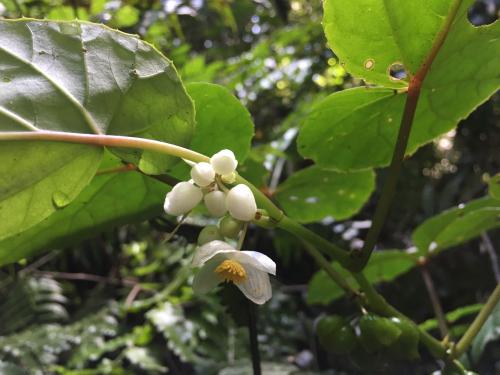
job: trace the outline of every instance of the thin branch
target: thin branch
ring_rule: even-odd
[[[498,257],[490,238],[486,232],[483,232],[481,235],[482,240],[484,245],[484,247],[490,258],[493,272],[497,283],[500,283],[500,270]]]
[[[415,75],[410,79],[407,96],[397,139],[387,177],[379,200],[376,207],[372,225],[367,235],[363,248],[359,251],[355,250],[352,252],[354,263],[352,269],[356,271],[362,270],[366,265],[372,253],[380,234],[388,214],[395,192],[402,164],[404,159],[409,138],[420,94],[420,91],[426,76],[433,62],[444,42],[457,13],[462,0],[454,0],[451,6],[443,27],[437,35],[434,41],[429,54]]]
[[[262,375],[260,357],[258,340],[257,329],[257,311],[256,307],[252,302],[248,301],[248,306],[249,320],[248,324],[249,334],[250,348],[252,364],[253,371],[253,375]]]
[[[493,310],[496,306],[500,299],[500,283],[496,287],[481,310],[458,343],[457,344],[453,352],[453,356],[456,358],[460,357],[469,347],[472,343],[473,339],[475,338],[486,321],[491,314]]]
[[[126,298],[125,305],[126,307],[130,307],[135,299],[142,289],[139,283],[136,283],[132,288]]]
[[[425,285],[430,298],[431,302],[438,324],[442,339],[445,338],[448,334],[449,331],[445,316],[436,290],[431,276],[425,264],[420,266],[420,271]]]
[[[43,256],[19,271],[19,275],[24,275],[29,273],[35,270],[45,264],[51,260],[55,257],[59,255],[59,250],[55,250],[48,253]]]

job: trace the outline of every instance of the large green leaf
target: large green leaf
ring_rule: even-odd
[[[198,82],[185,85],[189,94],[194,101],[196,110],[196,130],[189,147],[193,150],[209,156],[223,149],[229,149],[234,152],[240,166],[247,157],[250,150],[251,142],[254,132],[254,126],[250,114],[240,101],[225,88],[220,85]],[[172,174],[184,180],[189,176],[189,169],[186,165],[180,164],[174,168]]]
[[[325,4],[326,33],[333,49],[347,65],[351,72],[372,82],[383,84],[384,88],[358,88],[332,94],[316,106],[305,122],[298,139],[299,150],[303,156],[313,159],[318,165],[345,170],[353,170],[389,164],[396,138],[407,94],[403,91],[392,90],[396,86],[407,86],[406,80],[395,83],[388,75],[388,64],[401,61],[411,73],[415,73],[422,61],[430,52],[431,41],[442,25],[441,15],[449,8],[450,0],[434,0],[401,4],[392,0],[364,0],[362,5],[358,2],[347,5],[339,0],[329,0]],[[497,42],[500,25],[498,21],[491,25],[476,27],[472,26],[467,19],[467,10],[472,1],[463,1],[455,17],[443,46],[439,51],[423,84],[406,153],[411,154],[420,146],[453,128],[479,105],[490,97],[499,88],[500,43]],[[366,59],[374,58],[374,66],[370,71],[364,68]],[[353,23],[359,24],[359,29],[349,37]],[[372,38],[377,38],[386,47],[381,48],[379,42],[374,42]]]
[[[400,250],[386,250],[374,252],[368,264],[364,270],[365,277],[372,283],[386,281],[390,281],[414,267],[417,262],[414,256]],[[321,270],[314,275],[309,284],[308,291],[308,302],[312,304],[328,304],[342,296],[344,292],[325,272]],[[346,279],[349,284],[355,287],[357,285],[353,277],[343,268],[336,263],[332,263],[332,267]]]
[[[186,85],[189,94],[193,99],[195,103],[196,113],[196,122],[197,126],[196,131],[190,144],[190,148],[194,150],[209,156],[225,148],[231,149],[234,153],[239,163],[242,163],[246,158],[250,150],[251,142],[254,132],[254,126],[250,115],[248,111],[235,96],[225,88],[221,86],[209,83],[190,83]]]
[[[107,230],[116,226],[132,222],[137,222],[162,213],[162,203],[168,186],[142,174],[130,171],[122,173],[108,173],[96,176],[90,185],[85,188],[77,198],[66,207],[59,210],[43,221],[26,231],[0,241],[0,266],[33,255],[42,250],[48,250],[55,247],[68,246],[81,239],[95,236],[97,232]]]
[[[368,199],[374,188],[374,173],[370,171],[347,173],[341,173],[312,166],[295,173],[277,188],[275,196],[280,205],[290,217],[302,222],[320,221],[329,215],[337,220],[345,219],[357,213]]]
[[[466,204],[462,204],[455,208],[450,209],[425,221],[413,232],[412,237],[413,242],[417,249],[419,254],[425,256],[434,255],[445,249],[465,242],[479,235],[483,232],[496,227],[500,227],[500,201],[492,198],[487,197],[472,201]]]
[[[100,148],[87,146],[45,142],[23,142],[21,143],[12,143],[0,144],[0,240],[29,228],[55,211],[69,204],[89,182],[99,164],[102,153]]]
[[[117,134],[149,138],[184,145],[189,142],[194,126],[194,108],[171,62],[149,45],[137,37],[112,30],[104,26],[77,21],[67,22],[24,20],[13,21],[0,20],[0,165],[0,239],[28,229],[74,199],[95,173],[103,149],[99,148],[43,142],[2,141],[2,134],[13,132],[55,131],[100,134]],[[145,173],[162,173],[175,162],[175,158],[150,152],[113,150],[128,161],[134,161]]]

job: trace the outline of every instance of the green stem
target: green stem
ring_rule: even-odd
[[[490,315],[500,299],[500,284],[497,285],[493,292],[488,299],[486,303],[480,311],[474,320],[456,346],[453,354],[455,358],[460,357],[468,348],[471,344],[473,340],[477,335],[487,319]]]
[[[403,114],[400,125],[398,136],[389,169],[388,175],[374,213],[373,223],[367,235],[363,248],[359,251],[352,251],[353,261],[353,265],[351,268],[356,271],[360,271],[366,266],[375,246],[388,214],[395,192],[399,175],[404,158],[419,98],[422,85],[433,62],[445,40],[461,4],[461,0],[454,0],[451,5],[443,26],[434,39],[433,44],[429,53],[417,72],[410,80]]]
[[[307,242],[303,241],[306,250],[314,259],[318,264],[337,285],[345,291],[348,295],[355,296],[359,296],[359,292],[352,287],[341,274],[334,269],[331,264],[316,248],[312,246]]]
[[[316,248],[321,250],[325,254],[329,255],[333,258],[338,261],[346,268],[350,262],[349,253],[320,236],[294,221],[284,215],[277,225],[277,226],[282,229],[293,234],[297,237],[308,242]]]
[[[201,154],[186,148],[171,144],[149,139],[123,136],[77,133],[50,131],[34,131],[32,132],[8,132],[0,133],[0,141],[45,141],[64,142],[84,144],[93,146],[144,149],[174,156],[190,160],[194,162],[208,162],[209,158]]]

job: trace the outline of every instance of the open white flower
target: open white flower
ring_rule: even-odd
[[[193,258],[192,265],[200,268],[194,279],[193,286],[194,293],[206,293],[222,282],[233,282],[247,298],[257,304],[263,304],[271,298],[272,294],[271,283],[270,285],[269,274],[276,275],[276,265],[274,261],[264,254],[254,251],[242,251],[234,249],[231,245],[224,242],[216,240],[208,243],[198,248]]]

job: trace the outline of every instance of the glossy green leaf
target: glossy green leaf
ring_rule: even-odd
[[[54,131],[99,134],[118,134],[149,138],[184,145],[189,142],[194,125],[194,108],[171,62],[138,37],[111,30],[105,26],[76,21],[62,22],[25,20],[0,20],[0,159],[2,167],[0,191],[0,239],[28,229],[74,199],[95,173],[102,150],[78,145],[66,145],[44,142],[2,141],[2,135],[8,132],[23,132]],[[162,173],[178,159],[150,152],[113,150],[126,160],[136,162],[146,173]]]
[[[290,217],[302,222],[310,222],[319,221],[329,216],[337,220],[345,219],[357,213],[368,199],[374,188],[374,173],[370,171],[343,173],[319,168],[312,166],[297,172],[292,175],[278,187],[274,196],[280,205]]]
[[[360,3],[347,5],[337,0],[331,0],[326,3],[326,10],[331,9],[335,21],[341,13],[343,20],[326,27],[326,31],[335,52],[335,46],[343,45],[338,53],[341,59],[349,60],[347,67],[353,74],[383,85],[384,88],[357,88],[332,94],[316,106],[305,122],[298,139],[299,150],[303,156],[314,160],[318,165],[344,170],[350,170],[389,165],[407,94],[403,91],[391,90],[397,85],[389,78],[386,65],[388,61],[406,63],[411,72],[415,72],[422,59],[430,50],[429,37],[437,31],[438,18],[448,6],[449,1],[437,0],[397,6],[395,1],[365,0],[365,12],[359,12]],[[417,148],[453,128],[498,89],[500,81],[497,68],[500,64],[500,44],[496,42],[500,26],[498,21],[491,25],[475,27],[467,20],[467,10],[472,1],[462,2],[444,43],[439,51],[423,84],[406,153],[411,155]],[[365,71],[364,65],[367,58],[375,56],[372,47],[378,52],[373,70]],[[369,24],[361,22],[358,18],[385,12],[386,16],[381,18],[371,17]],[[372,42],[372,35],[382,36],[380,42],[387,43],[387,48],[377,47],[378,43]],[[360,31],[345,37],[350,33],[353,21],[360,26]],[[328,29],[332,27],[339,29],[332,33]],[[396,46],[405,46],[399,53]],[[424,22],[416,28],[414,22]],[[384,65],[377,64],[379,59]]]
[[[102,149],[83,145],[70,145],[61,143],[39,142],[24,142],[16,143],[12,142],[0,145],[0,240],[28,229],[54,212],[68,205],[89,182],[96,170],[102,155]]]
[[[98,233],[126,223],[137,222],[161,214],[162,210],[162,204],[168,186],[153,179],[136,172],[128,172],[103,174],[95,177],[91,184],[86,187],[77,198],[66,207],[56,212],[43,221],[26,231],[0,241],[0,265],[14,262],[25,257],[31,256],[42,250],[49,250],[56,247],[69,246],[82,239],[94,236]]]
[[[232,95],[227,89],[219,85],[198,82],[185,85],[189,94],[194,101],[196,110],[196,131],[188,148],[201,153],[210,156],[223,149],[229,149],[234,152],[240,166],[248,155],[254,133],[254,126],[250,114],[237,98]],[[178,164],[170,174],[185,180],[189,175],[189,167],[184,164]]]
[[[385,250],[374,252],[368,264],[364,270],[365,275],[371,284],[384,281],[390,281],[414,267],[416,264],[416,258],[408,253],[398,250]],[[344,295],[344,291],[323,271],[319,271],[314,275],[309,284],[308,289],[308,303],[313,304],[328,304],[340,297]],[[355,280],[347,271],[336,263],[332,263],[332,267],[345,278],[350,285],[357,287]]]
[[[414,244],[417,248],[419,255],[427,256],[434,255],[447,248],[461,244],[479,235],[483,232],[496,227],[500,227],[500,201],[492,198],[486,197],[469,202],[448,210],[423,222],[412,234],[412,239]]]
[[[251,141],[254,134],[254,126],[250,115],[248,111],[234,95],[222,86],[209,83],[190,83],[186,85],[189,94],[194,100],[196,111],[196,131],[189,147],[194,150],[209,156],[225,148],[230,149],[234,152],[239,163],[243,163],[250,151]]]

